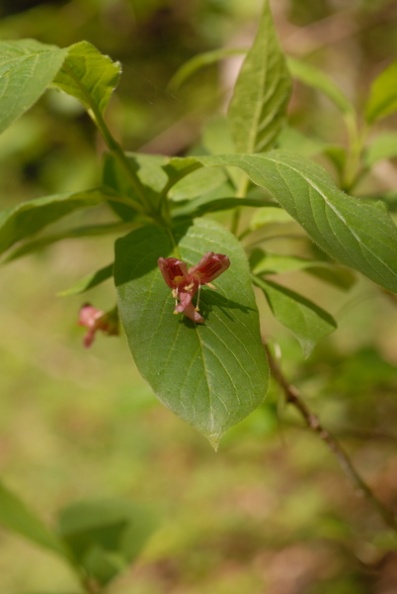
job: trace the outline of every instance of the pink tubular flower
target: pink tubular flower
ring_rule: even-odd
[[[86,348],[90,347],[94,340],[96,332],[99,330],[108,335],[118,335],[119,333],[117,309],[115,309],[105,313],[88,303],[86,303],[80,308],[78,324],[87,328],[88,330],[83,340],[83,343]]]
[[[172,289],[172,293],[176,301],[175,314],[182,313],[187,317],[196,323],[204,323],[204,319],[199,313],[198,306],[193,305],[192,300],[198,290],[205,284],[213,287],[209,284],[230,266],[230,260],[226,255],[207,252],[202,258],[198,264],[188,269],[186,263],[175,258],[159,258],[158,265],[165,281],[168,286]]]

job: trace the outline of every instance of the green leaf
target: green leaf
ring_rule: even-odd
[[[291,272],[304,271],[316,277],[320,280],[336,286],[341,289],[346,290],[352,287],[355,282],[355,277],[351,270],[338,266],[333,262],[318,260],[308,259],[292,256],[288,256],[266,252],[260,248],[256,248],[252,252],[249,259],[252,272],[256,275],[282,274]]]
[[[158,155],[150,155],[130,153],[126,153],[125,155],[130,167],[136,174],[143,187],[145,198],[148,202],[157,205],[159,201],[160,194],[168,182],[168,176],[164,169],[164,165],[169,161],[169,158]],[[129,206],[127,197],[136,198],[136,195],[129,181],[124,168],[116,158],[111,154],[106,154],[105,157],[103,171],[103,182],[104,186],[111,189],[116,195],[113,199],[109,198],[109,203],[113,209],[123,220],[128,221],[134,219],[137,213],[132,202]],[[124,199],[124,203],[117,202],[117,197]]]
[[[173,315],[174,303],[170,289],[165,283],[157,265],[158,258],[171,255],[173,246],[167,231],[154,226],[135,231],[116,242],[115,281],[118,293],[120,316],[127,335],[130,348],[138,368],[163,403],[175,413],[202,433],[215,445],[226,430],[244,418],[262,402],[267,391],[268,367],[261,340],[258,315],[246,256],[239,242],[224,228],[209,220],[197,219],[190,227],[180,226],[175,233],[182,259],[190,265],[197,263],[206,252],[212,251],[229,255],[232,266],[216,280],[217,291],[202,287],[200,305],[205,320],[204,324],[196,325],[185,317]]]
[[[113,276],[113,262],[111,264],[100,269],[88,275],[83,278],[77,283],[72,287],[66,290],[59,292],[58,295],[64,297],[83,293],[107,280]]]
[[[251,230],[255,230],[267,225],[276,223],[281,224],[287,224],[295,221],[290,214],[283,209],[275,206],[267,206],[259,209],[254,213],[249,223],[249,227]]]
[[[231,122],[232,133],[237,151],[243,153],[249,153],[265,151],[273,145],[279,133],[285,118],[286,109],[291,91],[291,80],[284,56],[279,46],[274,27],[268,1],[265,0],[263,12],[255,40],[245,59],[237,80],[229,107],[228,116]]]
[[[60,69],[68,51],[51,45],[46,45],[30,39],[24,40],[4,41],[0,42],[0,133],[26,111],[39,99]]]
[[[200,168],[200,163],[193,157],[186,157],[184,158],[180,158],[168,159],[166,163],[163,165],[163,169],[166,174],[168,178],[168,184],[169,188],[170,188],[187,175]]]
[[[291,330],[301,344],[305,357],[309,355],[318,341],[326,335],[334,331],[337,325],[332,316],[309,300],[293,291],[275,283],[267,280],[263,280],[257,277],[253,277],[254,283],[261,288],[275,317],[285,326]]]
[[[244,206],[247,207],[255,207],[257,208],[269,203],[269,200],[265,197],[254,197],[240,198],[234,197],[216,198],[204,196],[196,199],[176,203],[176,204],[172,211],[175,218],[190,217],[188,218],[199,217],[210,212],[216,212],[233,209]]]
[[[189,176],[185,177],[179,181],[172,187],[168,193],[169,198],[176,201],[193,198],[207,193],[218,188],[226,182],[226,174],[220,169],[208,169],[203,168],[193,172]]]
[[[208,121],[205,126],[202,133],[202,141],[203,145],[210,154],[218,154],[231,153],[235,152],[235,146],[232,135],[230,121],[223,115],[221,116],[216,116]],[[235,188],[240,188],[244,177],[244,174],[239,170],[235,168],[229,168],[227,172],[230,179],[233,183]]]
[[[390,191],[385,191],[378,193],[369,195],[361,196],[360,199],[371,202],[376,204],[378,202],[382,203],[388,211],[393,213],[397,212],[397,190],[388,190]]]
[[[397,134],[392,132],[388,133],[385,133],[378,136],[371,142],[365,153],[364,158],[366,167],[370,169],[376,162],[397,157]]]
[[[130,502],[121,500],[99,500],[95,501],[84,501],[72,504],[60,512],[58,520],[59,533],[70,549],[74,560],[89,576],[102,585],[106,585],[138,556],[153,532],[157,523],[153,515],[148,509]]]
[[[77,99],[89,110],[103,114],[110,100],[113,91],[117,85],[121,74],[121,67],[118,62],[114,62],[107,56],[102,54],[86,40],[73,45],[68,48],[66,57],[62,67],[53,81],[54,85]]]
[[[95,206],[105,201],[106,197],[98,190],[87,190],[83,192],[59,194],[35,199],[20,204],[15,207],[0,212],[0,254],[17,242],[31,236],[41,230],[49,224],[78,209]]]
[[[55,534],[50,531],[36,514],[32,511],[13,493],[0,482],[0,525],[9,530],[22,536],[37,545],[64,557],[66,556],[62,543]]]
[[[202,134],[202,142],[205,148],[212,154],[216,154],[233,153],[235,148],[231,133],[229,120],[224,115],[217,115],[209,120],[204,126]]]
[[[311,136],[307,136],[296,129],[286,126],[280,133],[277,140],[277,148],[296,152],[305,157],[310,157],[322,153],[327,149],[329,145],[317,138]]]
[[[322,92],[343,114],[347,115],[354,116],[355,112],[354,107],[352,104],[342,92],[328,76],[324,74],[324,72],[316,67],[296,58],[289,57],[287,63],[293,77],[307,85],[312,87]]]
[[[374,204],[350,196],[339,190],[326,172],[319,166],[297,155],[279,150],[260,155],[231,155],[196,157],[197,161],[208,166],[233,166],[240,167],[254,183],[268,190],[285,210],[302,226],[312,240],[328,255],[342,264],[357,270],[386,289],[397,293],[397,228],[387,211]]]
[[[72,239],[84,237],[94,237],[112,234],[120,234],[130,230],[135,226],[142,226],[138,224],[112,223],[91,225],[68,229],[52,234],[45,235],[30,241],[26,241],[11,251],[5,259],[6,263],[45,248],[57,242],[67,239]]]
[[[260,249],[255,249],[250,256],[251,269],[254,274],[278,274],[306,270],[309,268],[317,266],[322,266],[323,262],[296,257],[266,252]]]
[[[397,111],[397,62],[394,62],[379,75],[372,84],[368,101],[365,108],[365,116],[368,124],[372,124]]]
[[[349,290],[357,281],[355,274],[350,270],[346,268],[337,266],[332,263],[328,263],[323,262],[320,266],[314,266],[307,269],[306,271],[313,276],[322,281],[332,285],[342,290]]]

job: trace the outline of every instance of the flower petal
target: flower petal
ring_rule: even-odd
[[[202,258],[197,265],[190,268],[188,272],[190,276],[199,282],[199,284],[206,284],[212,281],[230,267],[230,260],[226,255],[220,254],[216,254],[212,252],[207,252]]]
[[[167,285],[171,288],[177,288],[183,284],[189,283],[189,279],[188,275],[187,266],[184,262],[175,258],[164,258],[160,257],[158,260],[158,265],[165,281]]]

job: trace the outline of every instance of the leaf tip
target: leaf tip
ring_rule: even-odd
[[[206,437],[208,440],[211,446],[215,452],[215,454],[218,450],[219,445],[221,438],[223,434],[209,434],[211,435],[206,435]]]

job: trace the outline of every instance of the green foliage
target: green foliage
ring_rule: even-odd
[[[84,41],[70,47],[61,68],[54,79],[53,84],[80,101],[88,110],[92,110],[96,117],[103,114],[109,102],[112,93],[117,85],[121,71],[120,65],[114,62],[107,56],[103,55],[88,42]]]
[[[50,531],[34,513],[13,493],[0,484],[0,525],[20,535],[37,545],[57,554],[76,571],[83,584],[89,583],[93,586],[105,586],[130,564],[140,553],[155,528],[157,521],[152,513],[147,509],[124,500],[105,500],[83,501],[72,504],[60,511],[57,531]]]
[[[312,351],[319,339],[334,331],[337,325],[334,319],[325,311],[309,300],[303,297],[295,292],[273,282],[255,277],[254,281],[263,291],[275,317],[284,325],[292,331],[299,341],[302,347],[304,355],[307,357]]]
[[[241,168],[253,182],[269,190],[281,205],[304,229],[312,240],[331,257],[343,264],[359,271],[385,288],[393,292],[397,292],[397,258],[396,254],[397,236],[397,228],[387,211],[378,205],[360,201],[348,196],[337,188],[323,169],[314,163],[290,153],[276,150],[263,155],[235,155],[204,157],[196,158],[205,165],[234,166]]]
[[[291,89],[291,83],[284,56],[279,47],[273,24],[268,1],[264,2],[264,9],[255,40],[245,59],[235,86],[228,113],[233,137],[237,151],[241,153],[263,152],[273,146],[283,123]]]
[[[392,132],[380,134],[374,138],[366,150],[364,158],[366,167],[370,169],[379,161],[397,157],[397,134]]]
[[[87,579],[103,586],[108,584],[138,556],[154,529],[155,523],[154,518],[147,510],[128,501],[102,500],[76,502],[60,511],[58,522],[58,529],[61,536],[69,548],[73,559],[78,568],[83,571]]]
[[[66,556],[66,551],[62,542],[55,534],[51,532],[39,518],[29,509],[25,505],[18,497],[2,484],[0,484],[0,524],[10,530],[22,536],[35,544],[61,556]]]
[[[0,253],[3,252],[19,241],[27,238],[41,230],[51,223],[78,209],[95,206],[104,202],[105,198],[101,191],[95,190],[88,190],[81,192],[57,195],[39,198],[18,205],[0,213]]]
[[[289,57],[287,63],[293,77],[307,85],[321,91],[343,114],[354,116],[355,112],[354,107],[348,99],[329,77],[321,70],[312,65],[309,64],[305,61]]]
[[[383,71],[379,75],[372,84],[370,91],[370,95],[365,110],[365,114],[368,124],[372,124],[397,111],[397,93],[396,89],[397,71],[397,63],[395,62]]]
[[[348,290],[356,283],[356,270],[386,291],[397,293],[397,228],[390,213],[395,209],[395,192],[370,187],[365,199],[351,195],[378,161],[396,157],[396,134],[375,134],[371,127],[397,110],[395,62],[374,80],[362,116],[344,92],[321,70],[298,58],[287,58],[279,47],[269,7],[266,0],[253,45],[248,51],[222,48],[194,58],[178,71],[169,88],[173,91],[200,68],[235,54],[246,53],[226,115],[207,121],[200,143],[182,142],[188,156],[179,158],[125,151],[115,137],[121,137],[126,121],[109,104],[119,80],[122,67],[86,41],[72,42],[65,49],[31,40],[0,42],[0,131],[9,126],[53,86],[78,100],[90,115],[107,148],[102,167],[102,187],[30,199],[0,213],[0,252],[10,249],[9,261],[64,239],[115,235],[115,263],[91,266],[93,271],[61,294],[73,296],[97,287],[114,276],[121,320],[136,366],[159,398],[172,411],[207,437],[216,448],[223,433],[239,423],[228,444],[248,434],[269,435],[277,425],[276,407],[272,393],[266,400],[269,368],[262,342],[259,314],[253,291],[253,284],[263,293],[275,318],[296,336],[306,357],[313,351],[310,372],[299,369],[304,382],[315,376],[321,394],[323,377],[315,370],[317,352],[330,346],[323,338],[337,328],[332,315],[299,292],[299,278],[309,275],[336,288]],[[119,500],[76,503],[60,512],[58,533],[53,533],[5,487],[0,488],[0,524],[71,563],[85,592],[100,592],[136,558],[154,527],[150,516],[142,509]],[[201,285],[194,302],[204,317],[203,325],[172,313],[179,293],[170,291],[157,266],[158,258],[175,257],[191,267],[210,251],[230,257],[231,267],[211,286]],[[291,89],[291,77],[323,94],[337,107],[332,116],[345,122],[348,139],[332,143],[309,132],[297,129],[294,114],[284,128]],[[150,28],[160,0],[132,13]],[[329,384],[334,391],[348,391],[344,383],[359,385],[360,365],[346,379]],[[77,212],[100,205],[98,220],[82,225]],[[58,94],[48,105],[69,123],[70,112],[59,107],[66,96]],[[310,159],[319,157],[333,166],[336,180]],[[328,286],[314,299],[329,308]],[[267,337],[272,335],[272,321],[267,313],[262,325]],[[91,331],[102,330],[97,318],[83,322]],[[182,154],[181,146],[170,143],[169,154]],[[301,519],[301,497],[291,516]],[[72,212],[75,216],[57,228],[56,223]],[[145,118],[137,116],[133,125],[145,127]],[[389,381],[388,370],[381,368],[381,379]],[[30,143],[14,144],[29,153]],[[141,86],[134,73],[134,91]],[[253,591],[256,587],[243,585],[240,590]],[[361,357],[364,366],[375,359]],[[110,113],[110,127],[103,118]]]
[[[33,40],[1,41],[0,66],[0,132],[4,130],[34,104],[44,92],[59,70],[65,58],[67,51],[58,47],[46,45]]]

